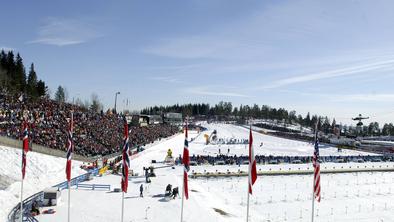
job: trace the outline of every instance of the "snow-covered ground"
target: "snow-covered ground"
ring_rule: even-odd
[[[394,221],[394,172],[376,172],[370,173],[322,174],[322,202],[316,205],[316,221]],[[260,176],[254,186],[254,193],[250,200],[251,208],[251,221],[310,221],[311,207],[312,175],[295,175],[291,176]],[[185,201],[184,216],[184,221],[191,222],[203,221],[208,222],[224,221],[232,222],[245,220],[247,181],[247,177],[228,177],[230,178],[189,179],[190,200]],[[125,222],[147,221],[161,222],[168,221],[179,221],[180,215],[181,198],[177,197],[173,200],[169,200],[163,197],[166,185],[171,184],[182,189],[182,166],[156,169],[156,177],[152,179],[152,183],[146,185],[144,177],[136,177],[130,178],[129,191],[125,196]],[[77,190],[73,187],[71,197],[71,220],[77,222],[103,222],[120,220],[121,214],[121,194],[108,191]],[[170,139],[151,147],[131,158],[131,169],[136,173],[143,175],[143,168],[152,165],[151,160],[163,161],[170,147],[173,151],[173,155],[177,156],[182,153],[184,136],[180,134]],[[312,149],[310,144],[267,136],[255,133],[253,137],[267,144],[259,151],[266,153],[277,152],[284,155],[311,155]],[[56,213],[51,215],[41,215],[36,218],[42,222],[56,221],[61,222],[67,220],[67,191],[65,190],[59,205],[55,207]],[[217,129],[219,137],[247,138],[247,130],[233,125],[207,125],[211,129]],[[120,175],[107,175],[102,177],[97,177],[86,183],[103,184],[111,185],[111,189],[120,187]],[[189,146],[191,154],[207,153],[202,136],[194,132],[189,132],[191,137],[199,136]],[[198,166],[191,169],[198,171],[208,170],[213,172],[217,170],[237,169],[237,166]],[[142,183],[144,187],[144,198],[139,197],[139,188]],[[301,165],[279,165],[274,167],[308,167]],[[357,163],[335,165],[335,166],[356,167]],[[326,153],[337,153],[335,148],[326,148]],[[266,170],[266,166],[259,165],[257,169]],[[365,163],[364,165],[378,165],[383,163]],[[243,146],[236,152],[245,153]],[[321,168],[333,166],[323,164]],[[154,166],[165,166],[159,163]],[[351,155],[355,154],[349,151]]]
[[[230,148],[229,156],[235,154],[238,156],[248,154],[248,146],[236,144],[232,145],[211,145],[205,146],[205,141],[204,134],[210,135],[214,129],[217,131],[217,138],[228,139],[232,138],[237,139],[248,139],[248,129],[239,126],[228,124],[210,124],[202,123],[202,126],[206,127],[208,130],[200,134],[191,144],[190,150],[191,154],[212,155],[219,154],[219,148],[222,154],[227,154]],[[253,138],[256,155],[268,155],[281,156],[285,155],[290,156],[311,156],[313,153],[313,144],[301,141],[286,139],[257,133],[253,133]],[[338,150],[335,146],[321,144],[320,147],[320,156],[326,156],[335,155],[339,156],[356,155],[374,155],[372,154],[359,151],[347,150],[338,151]]]
[[[50,156],[33,152],[29,152],[27,155],[27,161],[26,174],[24,182],[24,199],[43,189],[52,186],[65,180],[65,173],[66,159],[57,157]],[[0,221],[6,221],[8,214],[13,207],[17,205],[20,200],[21,174],[21,150],[2,146],[0,146]],[[81,162],[74,161],[72,175],[76,176],[84,173],[85,171],[80,169]]]

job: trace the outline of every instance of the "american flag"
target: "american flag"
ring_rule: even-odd
[[[255,182],[257,179],[257,174],[256,163],[253,146],[253,141],[252,130],[250,126],[249,143],[249,178],[248,176],[249,182],[249,194],[252,194],[252,187]]]
[[[129,156],[129,143],[128,126],[127,122],[124,118],[124,135],[123,142],[122,157],[123,161],[122,168],[122,182],[121,180],[122,191],[125,193],[127,193],[128,185],[128,176],[130,163]]]
[[[314,150],[314,154],[312,159],[314,168],[314,197],[319,203],[321,199],[320,174],[320,170],[319,155],[319,150],[318,131],[316,126]]]
[[[71,179],[71,164],[73,152],[74,145],[73,142],[73,113],[71,113],[71,118],[69,124],[68,130],[67,147],[67,151],[66,156],[67,160],[66,167],[66,173],[67,181],[70,181]]]
[[[28,125],[26,121],[26,119],[23,123],[23,144],[22,161],[22,177],[24,180],[25,176],[26,160],[26,156],[29,149],[28,132]]]
[[[189,148],[188,150],[188,124],[186,121],[185,134],[185,139],[184,146],[183,157],[182,162],[184,166],[184,178],[183,176],[184,182],[184,193],[187,200],[188,198],[188,172],[190,169]]]

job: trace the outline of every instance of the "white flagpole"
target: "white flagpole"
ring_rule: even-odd
[[[313,171],[313,179],[312,194],[312,214],[311,221],[314,222],[314,209],[315,197],[314,192],[315,182],[314,169]],[[317,123],[316,121],[315,130],[315,142],[316,144],[317,136]],[[314,168],[314,166],[312,167]]]
[[[68,222],[70,222],[70,204],[71,200],[70,202],[71,194],[71,184],[69,180],[68,183]],[[70,127],[70,131],[72,132],[68,132],[72,134],[73,128],[73,111],[71,111]],[[73,153],[73,139],[71,136],[70,140],[71,138],[71,147]],[[72,152],[71,155],[71,160],[69,161],[72,161]],[[70,174],[71,176],[71,171]]]
[[[20,200],[21,198],[20,205],[20,221],[23,222],[23,183],[24,181],[23,176],[22,174],[21,187],[21,196]],[[22,151],[23,152],[24,152],[23,148]]]
[[[68,183],[68,222],[70,222],[70,203],[71,189],[71,184],[69,180]]]
[[[183,179],[182,194],[181,210],[181,222],[183,222],[183,214],[184,204],[185,188],[185,167],[183,164]],[[187,128],[188,118],[188,117],[186,117],[186,126]],[[183,158],[185,158],[184,156]]]
[[[250,176],[251,171],[250,168],[250,164],[251,164],[249,160],[249,164],[248,168],[249,166],[248,173],[248,179],[247,194],[247,213],[246,222],[250,221],[249,220],[249,200],[250,196],[249,192]]]
[[[251,174],[250,176],[251,170],[251,163],[250,161],[251,157],[249,157],[248,175],[248,179],[247,194],[247,213],[246,222],[250,221],[249,220],[249,197],[250,199],[249,188],[250,184],[251,180],[250,182]],[[251,129],[251,122],[249,122],[250,126],[250,131]],[[249,148],[250,149],[250,145]],[[250,150],[249,151],[250,154]],[[250,144],[250,141],[249,142]]]
[[[24,155],[24,151],[25,153],[24,148],[22,144],[22,153],[21,158],[22,156],[21,175],[21,187],[20,204],[20,221],[23,222],[23,184],[24,180],[23,171],[23,158],[27,158]],[[24,128],[23,130],[25,130]],[[23,142],[22,143],[23,145]]]
[[[182,195],[181,210],[181,222],[183,222],[183,216],[184,202],[185,190],[185,186],[184,188],[185,184],[184,181],[185,181],[183,177],[183,184],[182,191]],[[184,178],[184,175],[183,176]]]
[[[249,181],[248,184],[248,188],[247,192],[248,190],[247,195],[247,213],[246,222],[250,221],[249,220],[249,200],[250,196],[249,191]]]
[[[314,201],[315,203],[314,199],[315,201],[314,192],[315,181],[313,178],[312,196],[312,217],[311,221],[314,222]]]
[[[121,218],[121,222],[125,221],[124,220],[124,193],[122,190],[122,203]]]

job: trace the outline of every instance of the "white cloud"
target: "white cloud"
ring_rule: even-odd
[[[221,39],[217,39],[216,37],[206,36],[189,36],[187,37],[182,37],[170,39],[163,39],[156,44],[147,47],[142,50],[145,53],[154,55],[159,56],[177,58],[187,59],[210,58],[215,58],[219,56],[215,54],[233,46],[234,43],[227,40]]]
[[[74,19],[58,18],[51,17],[44,20],[44,25],[40,26],[38,30],[37,36],[34,40],[27,42],[30,43],[46,44],[49,45],[64,46],[84,43],[92,39],[99,37],[100,35],[92,26],[78,19]]]
[[[394,68],[394,59],[385,60],[376,62],[368,62],[361,65],[357,65],[344,68],[340,68],[326,71],[322,71],[315,73],[310,74],[302,75],[286,78],[275,81],[268,85],[263,86],[258,88],[263,89],[272,89],[290,85],[307,82],[320,80],[325,79],[340,77],[359,74],[364,73],[369,71],[386,70]]]
[[[179,79],[175,77],[167,76],[162,76],[160,77],[150,77],[149,79],[153,80],[158,81],[169,83],[181,83],[183,82]]]

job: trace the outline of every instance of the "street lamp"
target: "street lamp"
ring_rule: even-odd
[[[116,108],[117,99],[117,95],[121,93],[120,92],[116,92],[115,97],[115,101],[114,112],[117,113]]]

